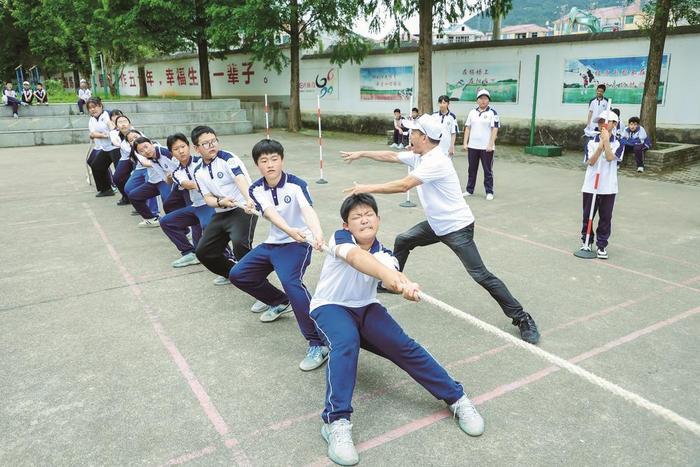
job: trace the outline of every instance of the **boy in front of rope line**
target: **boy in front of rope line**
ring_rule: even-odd
[[[321,433],[328,444],[328,457],[339,465],[354,465],[360,461],[353,442],[350,420],[353,409],[351,403],[356,380],[359,351],[362,348],[391,361],[401,368],[436,398],[445,402],[458,419],[459,427],[470,436],[480,436],[484,430],[484,420],[467,397],[461,384],[453,379],[439,363],[419,344],[406,334],[376,297],[377,284],[381,281],[387,289],[402,294],[406,300],[418,301],[419,287],[398,270],[398,260],[376,239],[380,223],[377,204],[373,196],[368,194],[353,194],[344,200],[341,206],[342,229],[336,231],[329,241],[329,253],[324,262],[318,284],[311,302],[311,316],[330,351],[327,368],[325,408],[321,416],[323,422]]]
[[[617,175],[618,163],[622,158],[622,147],[619,140],[614,136],[618,118],[614,112],[606,111],[600,115],[598,122],[599,134],[589,141],[584,152],[584,162],[587,166],[584,182],[582,187],[583,199],[583,211],[581,237],[582,244],[581,249],[590,251],[595,240],[597,247],[597,257],[601,259],[608,259],[607,246],[611,231],[611,222],[615,198],[618,191],[618,184]],[[585,244],[586,235],[593,194],[595,190],[596,167],[601,157],[604,159],[600,161],[600,174],[594,209],[594,218],[597,211],[599,215],[598,224],[595,234],[591,232],[589,244]]]
[[[284,314],[293,311],[302,334],[308,343],[307,354],[298,367],[303,371],[310,371],[320,367],[327,360],[328,350],[323,343],[309,315],[311,296],[302,280],[311,259],[312,247],[307,241],[311,241],[316,249],[320,250],[323,244],[323,234],[318,217],[312,206],[312,202],[306,181],[284,171],[284,148],[278,141],[263,139],[252,148],[252,157],[262,176],[249,187],[249,195],[255,207],[271,224],[268,238],[249,252],[230,270],[229,279],[237,287],[268,306],[259,319],[263,322],[272,322]],[[266,279],[274,269],[285,291],[278,289]]]

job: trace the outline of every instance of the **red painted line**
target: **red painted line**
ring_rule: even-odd
[[[108,251],[131,291],[141,304],[152,325],[153,329],[197,399],[205,414],[216,430],[225,439],[226,447],[235,448],[238,444],[235,440],[225,437],[229,434],[230,429],[211,400],[206,390],[194,374],[185,358],[167,334],[157,314],[145,300],[143,291],[127,269],[94,213],[87,204],[83,202],[83,206],[95,229],[105,245]],[[232,449],[235,461],[242,465],[248,465],[249,463],[241,449]]]
[[[685,289],[692,290],[696,292],[700,292],[700,289],[666,279],[646,273],[623,267],[607,261],[596,261],[598,260],[590,262],[598,266],[607,267],[643,277]],[[545,244],[504,232],[494,228],[477,225],[477,228],[498,235],[553,251],[572,256],[572,251],[565,250]]]
[[[169,460],[163,465],[168,466],[177,465],[181,465],[193,460],[197,459],[212,453],[216,451],[216,447],[214,445],[210,445],[196,452],[186,453],[175,458]]]
[[[573,363],[577,363],[606,352],[621,345],[635,340],[642,336],[647,335],[672,324],[700,313],[700,306],[674,316],[614,340],[569,359]],[[365,441],[356,446],[359,453],[382,445],[431,425],[443,419],[453,416],[449,410],[443,409],[437,412],[413,421]],[[492,400],[535,382],[561,369],[555,366],[550,366],[524,377],[497,387],[490,391],[473,398],[475,405],[481,405],[488,401]],[[330,461],[326,458],[322,458],[308,465],[329,465]]]

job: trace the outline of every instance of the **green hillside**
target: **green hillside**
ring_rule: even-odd
[[[563,14],[568,13],[573,6],[582,9],[598,8],[612,6],[621,6],[627,3],[625,0],[600,0],[593,2],[589,0],[568,0],[564,2],[549,0],[513,0],[513,8],[502,22],[502,26],[532,23],[544,26],[547,20],[552,21],[558,18]],[[479,15],[467,21],[466,26],[489,33],[492,29],[492,21],[490,17],[483,17]]]

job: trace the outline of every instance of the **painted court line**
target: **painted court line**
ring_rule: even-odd
[[[700,314],[700,307],[697,307],[651,325],[578,355],[568,360],[572,363],[577,363],[609,351],[621,345],[625,344],[682,320]],[[454,416],[449,410],[443,409],[432,414],[413,421],[360,443],[356,447],[360,453],[388,443],[433,424],[443,419]],[[474,405],[480,405],[533,383],[542,379],[550,374],[561,371],[560,367],[550,366],[527,376],[497,387],[492,390],[473,398]],[[312,462],[310,466],[328,465],[333,464],[325,457]]]
[[[191,369],[187,361],[165,331],[159,317],[145,300],[143,291],[128,270],[91,209],[87,204],[83,202],[83,206],[95,229],[105,245],[110,255],[129,287],[131,291],[141,304],[145,313],[151,322],[153,329],[197,399],[205,414],[216,430],[224,440],[227,446],[231,448],[234,458],[239,465],[249,465],[249,461],[238,447],[238,443],[233,439],[228,437],[230,429],[211,400],[206,390]]]
[[[593,260],[594,264],[626,272],[650,279],[690,290],[700,293],[700,289],[682,284],[649,274],[620,266],[603,260],[603,261]],[[504,232],[494,228],[477,225],[477,228],[492,233],[508,238],[561,253],[565,254],[568,256],[573,256],[572,251],[565,250],[515,235]]]

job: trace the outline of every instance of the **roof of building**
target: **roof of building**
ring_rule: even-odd
[[[501,28],[501,34],[524,33],[537,32],[541,32],[545,33],[550,30],[546,27],[531,23],[526,24],[521,24],[508,26]]]

